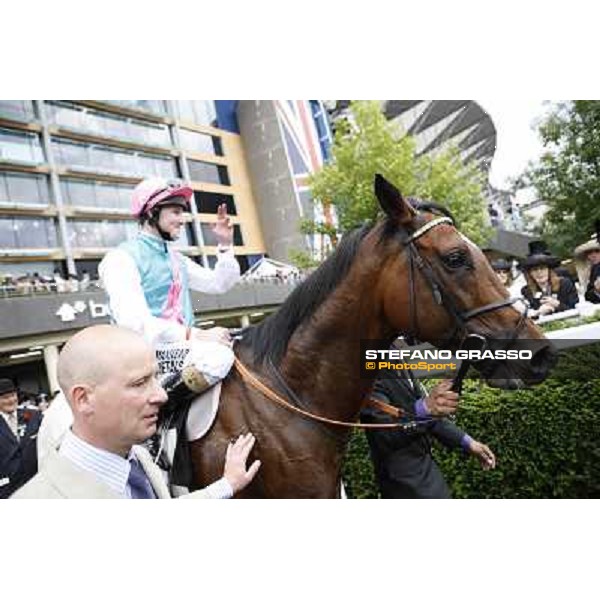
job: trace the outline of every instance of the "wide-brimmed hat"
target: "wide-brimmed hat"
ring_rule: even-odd
[[[592,251],[600,251],[600,219],[596,219],[594,224],[595,228],[595,232],[592,236],[590,240],[579,246],[575,248],[574,253],[575,258],[584,259],[587,254]]]
[[[519,267],[523,270],[527,270],[539,266],[546,266],[549,268],[555,268],[560,264],[560,260],[558,257],[551,255],[547,248],[546,243],[542,240],[529,242],[529,253],[525,259],[519,263]]]
[[[511,262],[510,262],[503,258],[499,258],[490,262],[491,267],[495,271],[511,271],[512,266]]]
[[[11,379],[3,378],[1,379],[0,380],[0,395],[7,394],[16,391],[16,387]]]

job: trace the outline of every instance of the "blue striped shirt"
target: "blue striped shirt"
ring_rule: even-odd
[[[126,459],[118,455],[91,445],[75,435],[70,429],[62,441],[59,451],[60,455],[74,463],[78,467],[90,473],[99,479],[119,496],[125,499],[131,499],[131,490],[127,483],[131,467],[129,461],[135,457],[131,450]]]

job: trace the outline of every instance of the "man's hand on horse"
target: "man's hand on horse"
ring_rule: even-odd
[[[232,347],[232,340],[228,329],[221,327],[216,327],[204,330],[194,327],[193,334],[193,339],[200,341],[210,341],[220,343],[229,347]]]
[[[218,243],[224,246],[231,246],[233,241],[233,226],[227,213],[227,205],[223,203],[218,206],[216,223],[212,226],[212,230],[216,237]]]
[[[427,397],[424,399],[424,403],[429,413],[434,416],[448,416],[454,414],[458,407],[459,395],[451,390],[452,380],[444,380],[434,386]]]
[[[252,480],[261,466],[260,460],[255,460],[250,467],[246,470],[246,462],[256,440],[252,433],[239,436],[235,442],[230,442],[227,448],[225,461],[224,476],[232,487],[234,495],[245,488]]]

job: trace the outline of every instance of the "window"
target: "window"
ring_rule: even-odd
[[[129,209],[133,186],[124,184],[117,184],[91,181],[73,178],[61,178],[61,191],[64,203],[76,207],[85,207],[105,209]]]
[[[77,143],[68,142],[61,139],[54,139],[53,146],[57,163],[74,167],[83,167],[90,170],[126,175],[157,176],[172,178],[177,176],[177,170],[174,158],[138,152],[116,149],[109,146],[96,144],[88,145]]]
[[[57,244],[57,240],[56,229],[53,220],[41,218],[15,217],[0,217],[0,247],[17,249],[22,248],[54,248]]]
[[[4,118],[19,121],[29,121],[35,119],[35,117],[32,100],[2,100],[0,103],[0,116]]]
[[[169,178],[177,177],[177,170],[175,162],[173,158],[140,153],[138,157],[138,172],[145,177],[154,176],[159,176]]]
[[[215,138],[212,136],[188,130],[184,128],[180,128],[179,132],[180,142],[183,149],[193,152],[199,152],[211,154],[216,154],[216,151],[214,142]]]
[[[46,102],[46,110],[49,121],[58,126],[74,129],[99,136],[126,140],[137,143],[158,146],[171,146],[171,141],[167,125],[144,122],[127,117],[94,110],[68,103],[60,102]]]
[[[43,154],[38,134],[33,133],[18,132],[9,129],[0,129],[0,159],[39,164],[44,162]]]
[[[238,215],[233,195],[194,191],[194,196],[198,212],[203,213],[216,214],[219,205],[225,203],[227,206],[227,211],[229,215]]]
[[[87,146],[79,143],[69,142],[59,139],[54,139],[52,142],[53,153],[56,161],[59,165],[84,167],[88,167],[90,164],[90,159]]]
[[[216,246],[218,242],[214,233],[213,232],[211,223],[201,223],[202,236],[204,240],[204,244],[208,246]],[[234,228],[233,242],[234,246],[240,246],[244,245],[243,238],[240,226],[236,224]]]
[[[144,123],[137,121],[131,121],[129,125],[129,137],[136,142],[159,147],[167,147],[172,146],[171,136],[168,128],[166,125],[158,124]]]
[[[42,205],[48,205],[50,196],[49,183],[46,176],[14,173],[6,173],[0,173],[0,202],[15,204]]]
[[[176,115],[175,116],[179,119],[199,124],[212,125],[216,122],[216,112],[213,100],[176,100],[174,103]]]
[[[76,129],[81,129],[85,128],[84,123],[84,114],[81,109],[67,103],[53,102],[45,102],[44,106],[46,117],[49,123],[57,126]]]
[[[166,105],[164,100],[108,100],[104,102],[118,105],[123,107],[162,115],[166,114]]]
[[[212,183],[226,185],[230,185],[228,173],[226,167],[205,162],[192,160],[187,160],[191,179],[194,181]]]
[[[94,183],[85,180],[71,179],[61,179],[60,183],[61,187],[61,192],[64,203],[69,205],[78,206],[91,207],[96,205],[95,190]]]
[[[69,239],[73,248],[93,248],[114,247],[129,239],[133,239],[137,234],[137,226],[135,222],[131,221],[112,221],[72,220],[68,222]]]

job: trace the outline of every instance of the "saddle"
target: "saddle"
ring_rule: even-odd
[[[162,383],[169,399],[161,408],[157,435],[153,444],[156,463],[164,470],[169,472],[172,494],[176,496],[188,493],[192,486],[193,473],[190,449],[190,443],[202,438],[210,429],[217,415],[222,384],[220,381],[210,387],[203,375],[192,366],[188,366],[179,372],[169,375]]]

